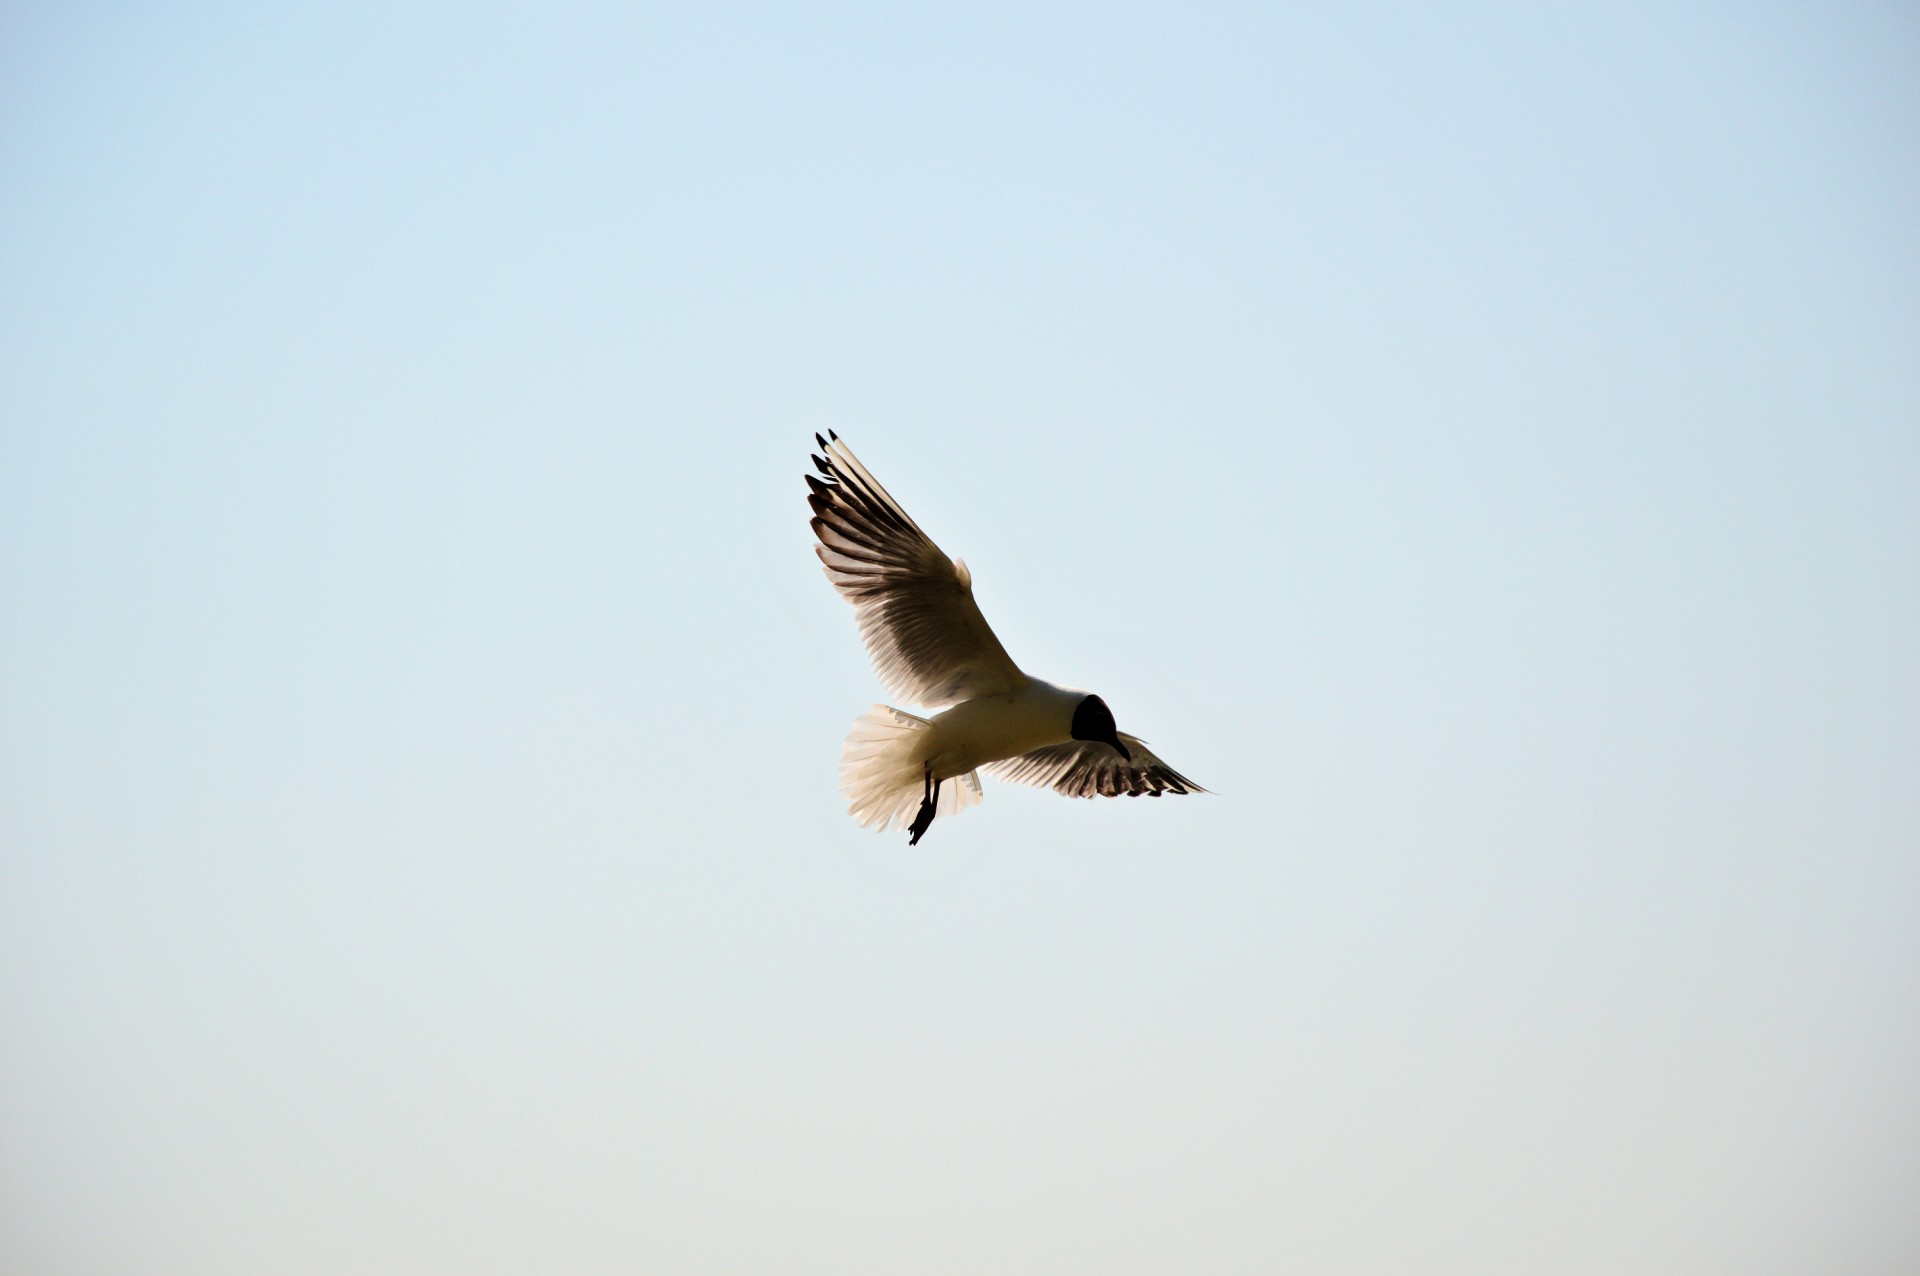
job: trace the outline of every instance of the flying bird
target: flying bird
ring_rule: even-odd
[[[876,671],[894,695],[939,712],[926,719],[880,703],[856,721],[843,746],[839,783],[855,821],[873,829],[906,828],[915,846],[938,815],[951,815],[983,800],[979,770],[1010,781],[1052,788],[1070,797],[1182,794],[1207,791],[1167,766],[1136,737],[1121,732],[1102,697],[1035,678],[1019,670],[993,633],[973,598],[970,573],[962,560],[947,558],[831,430],[812,459],[821,477],[807,474],[817,553],[835,589],[853,605],[859,628]]]

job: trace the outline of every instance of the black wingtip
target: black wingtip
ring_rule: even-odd
[[[828,432],[828,435],[830,439],[837,442],[838,438],[837,434],[830,428]]]
[[[817,445],[824,450],[828,445],[827,440],[821,436],[817,431],[815,437]]]

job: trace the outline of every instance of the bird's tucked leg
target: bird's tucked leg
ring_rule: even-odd
[[[923,799],[915,818],[909,827],[910,835],[910,845],[916,845],[934,820],[941,781],[933,778],[930,763],[923,768]]]

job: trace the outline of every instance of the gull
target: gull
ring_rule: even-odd
[[[835,590],[851,603],[873,666],[893,694],[938,712],[926,719],[880,703],[856,721],[843,746],[839,785],[858,824],[878,830],[905,828],[916,846],[937,815],[953,815],[983,799],[979,771],[1075,797],[1207,792],[1166,765],[1137,737],[1121,732],[1102,697],[1026,675],[1014,664],[977,607],[965,561],[947,557],[831,430],[812,459],[821,476],[807,474],[816,551]]]

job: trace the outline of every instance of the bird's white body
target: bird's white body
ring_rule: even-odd
[[[933,716],[919,758],[930,765],[934,778],[943,780],[963,775],[985,765],[1070,741],[1074,710],[1088,694],[1023,675],[1023,685],[1012,692],[980,696],[960,703]]]
[[[1199,792],[1201,787],[1170,769],[1136,738],[1118,732],[1106,704],[1096,696],[1031,677],[1015,666],[975,605],[967,566],[943,554],[841,441],[816,437],[825,456],[814,459],[825,481],[808,475],[817,552],[834,587],[854,605],[859,626],[878,673],[898,695],[939,711],[930,720],[881,704],[857,720],[843,747],[840,782],[852,815],[864,826],[910,828],[915,843],[937,815],[954,813],[981,800],[980,768],[1019,782],[1044,784],[1070,796]]]

